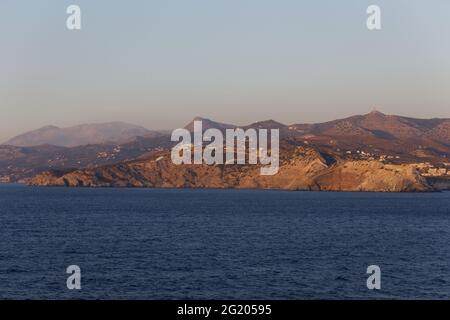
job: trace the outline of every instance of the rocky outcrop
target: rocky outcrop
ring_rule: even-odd
[[[402,165],[394,165],[384,164],[378,161],[347,161],[342,163],[326,173],[317,177],[316,182],[321,186],[321,190],[336,191],[368,191],[391,192],[420,191],[430,191],[434,189],[428,183],[426,179],[419,175],[414,166],[406,164]]]
[[[436,190],[443,191],[450,190],[450,176],[446,176],[448,177],[433,177],[427,178],[428,183]]]
[[[39,186],[100,187],[138,187],[161,188],[239,188],[262,189],[306,190],[329,191],[370,191],[391,192],[414,191],[431,191],[435,189],[422,177],[418,173],[412,165],[389,165],[376,161],[356,161],[337,159],[327,155],[323,155],[313,148],[296,147],[291,150],[281,160],[279,172],[273,176],[261,176],[259,165],[182,165],[178,166],[173,164],[168,151],[156,154],[150,159],[67,172],[48,171],[36,176],[30,181],[30,185]]]

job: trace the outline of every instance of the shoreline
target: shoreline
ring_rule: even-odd
[[[197,190],[201,191],[205,190],[222,191],[228,191],[232,190],[239,191],[262,191],[289,192],[326,193],[349,193],[360,194],[366,193],[373,194],[377,193],[384,194],[426,194],[435,193],[450,192],[450,189],[437,190],[411,191],[378,191],[362,190],[358,191],[352,190],[310,190],[302,189],[294,190],[290,189],[274,188],[217,188],[191,187],[152,187],[130,186],[70,186],[48,185],[32,185],[25,183],[1,183],[0,187],[5,186],[16,186],[47,189],[83,189],[87,190],[92,189],[96,190],[101,189],[111,189],[134,190]]]

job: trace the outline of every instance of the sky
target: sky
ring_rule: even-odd
[[[70,0],[1,0],[0,5],[0,142],[20,133],[47,125],[68,126],[84,123],[124,121],[155,129],[178,128],[197,116],[242,125],[261,120],[272,119],[288,124],[326,121],[369,112],[375,108],[385,113],[423,118],[450,117],[450,0],[342,0],[158,0]],[[66,28],[66,8],[72,4],[80,5],[82,15],[82,30],[72,32]],[[382,30],[370,31],[366,28],[367,8],[372,3],[381,7]]]

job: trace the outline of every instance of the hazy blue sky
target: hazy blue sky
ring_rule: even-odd
[[[178,127],[198,115],[226,122],[241,124],[271,118],[287,123],[315,122],[369,112],[374,106],[386,113],[420,117],[450,117],[450,0],[371,0],[309,0],[159,0],[119,0],[0,0],[0,141],[23,131],[50,124],[65,126],[87,122],[126,121],[156,129]],[[366,7],[376,3],[382,7],[382,31],[371,32],[366,29]],[[66,7],[71,4],[79,4],[82,10],[82,30],[75,32],[66,29]]]

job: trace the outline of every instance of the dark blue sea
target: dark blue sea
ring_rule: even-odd
[[[339,193],[227,190],[97,189],[36,188],[15,185],[0,186],[0,299],[359,299],[401,299],[450,299],[450,193]],[[81,269],[81,291],[68,290],[66,286],[66,267],[77,264]],[[368,290],[366,269],[370,264],[381,267],[381,290]]]

